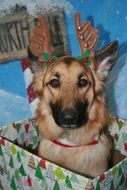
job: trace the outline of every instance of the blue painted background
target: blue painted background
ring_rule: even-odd
[[[74,8],[74,12],[79,11],[81,15],[82,19],[82,23],[85,20],[90,20],[93,24],[95,27],[99,29],[99,41],[97,47],[99,48],[105,46],[113,40],[118,40],[120,46],[118,59],[116,64],[110,73],[107,81],[106,92],[106,97],[108,105],[108,107],[110,111],[113,115],[117,115],[122,118],[127,119],[127,64],[127,1],[125,0],[95,0],[97,1],[91,0],[80,0],[78,1],[70,0]],[[76,39],[74,24],[74,20],[72,16],[68,16],[67,19],[69,38],[73,55],[79,55],[80,52],[79,49],[78,43]]]
[[[99,29],[99,41],[97,47],[102,47],[106,45],[113,40],[118,40],[120,45],[119,56],[116,64],[110,73],[108,78],[106,92],[106,97],[109,107],[111,113],[123,118],[127,119],[127,73],[127,30],[127,1],[125,0],[91,0],[60,0],[61,5],[65,8],[69,40],[72,53],[75,56],[80,54],[79,46],[76,38],[74,22],[74,18],[73,16],[75,12],[79,11],[81,15],[82,21],[89,20],[92,22],[95,27]],[[26,98],[26,94],[25,85],[22,72],[21,66],[19,61],[12,61],[8,64],[4,64],[0,65],[0,119],[0,125],[2,125],[22,119],[30,117],[30,110],[28,102]],[[34,0],[39,4],[46,2],[54,2],[56,1],[42,0]],[[69,11],[66,5],[68,2],[71,8]],[[2,3],[5,1],[1,0],[0,5]],[[30,3],[34,2],[29,0],[29,4]]]

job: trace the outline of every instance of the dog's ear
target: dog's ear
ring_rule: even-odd
[[[105,80],[107,78],[108,74],[108,73],[111,69],[115,63],[117,57],[118,49],[119,46],[118,41],[114,41],[112,42],[108,45],[108,46],[97,51],[95,55],[95,71],[100,80]]]

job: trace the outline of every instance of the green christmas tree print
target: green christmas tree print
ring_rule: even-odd
[[[121,120],[119,120],[118,123],[119,129],[120,129],[124,126],[125,126],[124,122]]]
[[[38,164],[37,168],[36,169],[35,176],[40,179],[43,180],[44,180],[44,177],[43,177],[40,165]]]
[[[15,124],[15,127],[18,133],[19,133],[19,132],[21,125],[22,124],[19,123]]]
[[[10,147],[10,151],[12,154],[16,154],[17,153],[16,146],[17,145],[12,144]]]
[[[20,169],[16,169],[15,172],[15,177],[17,181],[19,180],[21,175],[20,174]]]
[[[57,181],[56,181],[54,186],[53,189],[54,190],[60,190],[60,187]]]
[[[119,170],[119,167],[117,166],[115,166],[112,171],[112,174],[113,176],[118,174]]]
[[[63,172],[61,168],[59,167],[58,166],[54,172],[55,176],[59,179],[65,179],[64,173]]]
[[[125,180],[125,178],[123,174],[122,174],[119,184],[119,186],[123,185],[123,184]]]
[[[96,190],[101,190],[100,186],[100,182],[98,181],[96,186]]]
[[[0,146],[0,156],[3,156],[3,153],[1,143]]]
[[[16,184],[13,176],[12,175],[11,185],[10,185],[13,190],[17,190]]]
[[[110,190],[114,190],[114,185],[113,180],[111,181]]]
[[[10,159],[9,164],[10,167],[14,168],[14,166],[13,157],[11,155]]]
[[[23,164],[21,164],[21,167],[19,169],[20,173],[22,176],[26,176],[27,175],[24,168]]]
[[[17,153],[17,158],[18,162],[21,162],[21,159],[19,151]]]
[[[65,180],[65,182],[68,188],[72,188],[71,182],[69,178],[69,176],[67,176]]]

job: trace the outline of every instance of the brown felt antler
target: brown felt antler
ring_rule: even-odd
[[[81,24],[80,21],[80,13],[76,13],[75,16],[75,25],[77,37],[80,45],[81,51],[82,54],[86,49],[90,51],[91,53],[92,58],[94,55],[93,50],[95,47],[97,43],[98,39],[97,32],[98,30],[94,28],[93,27],[89,21],[88,21],[85,23]]]
[[[44,16],[40,16],[38,19],[40,24],[40,26],[35,28],[33,32],[33,36],[30,39],[29,49],[35,56],[40,57],[42,53],[48,52],[49,53],[52,55],[51,43],[49,31],[48,27],[48,23],[45,17]]]

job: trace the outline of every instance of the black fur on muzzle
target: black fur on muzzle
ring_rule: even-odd
[[[87,123],[88,119],[88,114],[87,110],[88,106],[88,101],[86,100],[82,102],[77,102],[74,106],[73,108],[67,108],[69,107],[62,109],[62,104],[61,102],[51,103],[50,104],[51,109],[52,111],[53,117],[55,121],[58,126],[63,128],[66,129],[75,129],[81,127],[82,125]]]

